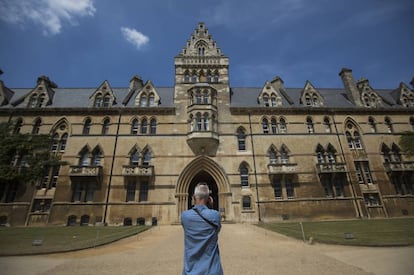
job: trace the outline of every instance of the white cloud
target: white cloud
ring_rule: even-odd
[[[126,40],[132,44],[139,50],[149,42],[149,38],[140,32],[135,29],[133,29],[125,27],[121,27],[121,32],[123,36]]]
[[[60,33],[64,23],[68,23],[73,25],[77,24],[77,17],[94,16],[96,10],[93,4],[93,0],[40,0],[36,1],[28,0],[0,0],[0,19],[9,23],[17,24],[24,26],[33,23],[42,26],[44,35],[54,35]]]

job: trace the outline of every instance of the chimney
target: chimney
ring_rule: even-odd
[[[360,94],[355,83],[354,78],[353,80],[352,70],[347,68],[343,68],[339,74],[342,80],[348,99],[353,103],[358,106],[363,106],[360,98]]]
[[[130,81],[130,87],[129,85],[130,91],[140,90],[144,85],[143,81],[140,76],[136,75],[132,77]]]
[[[279,76],[275,76],[271,82],[272,85],[274,89],[279,90],[284,89],[284,82]]]
[[[413,88],[414,88],[414,77],[413,77],[410,83]]]
[[[38,77],[37,82],[38,86],[39,84],[43,84],[46,88],[57,88],[58,86],[57,84],[50,80],[48,76],[43,76],[45,75]]]

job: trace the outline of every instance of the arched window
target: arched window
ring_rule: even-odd
[[[277,154],[275,149],[273,148],[272,147],[269,151],[269,163],[272,164],[276,164],[277,162]]]
[[[389,117],[385,117],[385,124],[387,128],[387,131],[390,133],[394,132],[393,131],[393,129],[391,121]]]
[[[110,107],[111,100],[111,96],[108,94],[106,94],[103,99],[103,107]]]
[[[19,134],[21,130],[21,128],[23,125],[23,121],[20,117],[16,122],[13,132],[15,134]]]
[[[184,75],[184,81],[185,83],[189,83],[190,81],[190,76],[188,71],[186,71]]]
[[[102,151],[98,148],[94,150],[92,157],[92,165],[97,166],[101,165],[102,157],[103,157],[102,155]]]
[[[79,160],[79,165],[82,166],[89,166],[89,154],[88,150],[84,150],[83,152],[82,150]]]
[[[277,123],[275,118],[272,118],[271,121],[271,126],[272,134],[277,134]]]
[[[314,128],[312,119],[309,117],[308,117],[306,121],[308,133],[314,133]]]
[[[202,104],[202,98],[201,93],[198,89],[195,94],[196,96],[196,104]]]
[[[64,133],[61,138],[60,142],[60,146],[59,150],[60,152],[64,152],[66,148],[67,143],[68,135],[67,133]]]
[[[316,151],[317,158],[317,162],[321,164],[321,163],[325,163],[324,149],[323,148],[321,145],[318,145]]]
[[[239,128],[237,132],[238,148],[239,151],[245,151],[246,149],[245,139],[246,137],[244,129],[240,128]]]
[[[262,123],[263,132],[264,134],[268,134],[269,133],[268,120],[265,118],[263,118]]]
[[[139,162],[139,153],[137,149],[136,148],[131,152],[130,159],[130,165],[137,166],[138,166]]]
[[[109,132],[110,121],[109,118],[105,118],[107,119],[104,119],[102,127],[102,135],[107,135]]]
[[[35,92],[34,94],[32,94],[29,100],[28,107],[31,108],[35,108],[37,106],[38,96]]]
[[[319,105],[319,98],[315,95],[313,95],[312,102],[314,107],[318,107]]]
[[[151,135],[155,135],[156,133],[156,131],[157,123],[155,118],[152,118],[150,121],[150,133]]]
[[[265,107],[269,107],[269,98],[267,94],[264,94],[263,97],[263,102]]]
[[[209,94],[207,90],[206,89],[203,93],[203,104],[209,104]]]
[[[203,117],[203,129],[204,131],[208,131],[209,129],[209,117],[208,113],[205,113]]]
[[[146,134],[147,132],[147,119],[145,118],[143,118],[141,122],[141,132],[139,133],[143,134]]]
[[[59,135],[56,133],[55,133],[52,138],[52,142],[51,149],[52,152],[56,152],[58,148],[59,142]]]
[[[325,116],[324,121],[325,132],[330,133],[331,133],[331,126],[330,121],[328,117],[326,117]]]
[[[273,107],[277,106],[276,96],[273,94],[271,96],[271,106]]]
[[[361,139],[360,136],[359,132],[354,132],[354,140],[355,148],[358,149],[362,149]]]
[[[399,147],[394,143],[392,145],[392,158],[394,162],[401,162],[401,155],[400,151],[401,151]]]
[[[131,134],[135,134],[134,135],[138,133],[138,127],[139,129],[138,123],[138,119],[134,119],[132,122],[131,127]]]
[[[284,118],[280,118],[279,125],[280,134],[281,133],[286,133],[287,131],[287,127],[286,122]]]
[[[39,118],[35,120],[32,130],[32,134],[36,135],[37,134],[39,133],[40,127],[42,122],[40,118]]]
[[[381,150],[383,157],[385,163],[387,163],[391,162],[390,150],[387,145],[383,144]]]
[[[147,97],[145,93],[143,93],[140,98],[140,107],[146,107],[147,105]]]
[[[202,129],[202,118],[200,113],[198,113],[197,112],[196,117],[197,131],[201,131]]]
[[[346,131],[345,135],[346,135],[347,142],[348,146],[348,148],[353,149],[354,147],[354,145],[351,134],[349,133],[351,132]]]
[[[217,72],[214,76],[214,81],[212,82],[217,83],[219,82],[219,75]]]
[[[245,163],[242,163],[240,166],[239,171],[240,169],[240,175],[241,187],[248,187],[249,185],[249,174],[247,166]]]
[[[197,83],[197,79],[198,79],[196,72],[195,74],[194,72],[191,78],[191,82],[193,83]]]
[[[155,105],[155,97],[154,93],[151,93],[149,96],[149,105],[150,107],[154,107]]]
[[[102,94],[98,93],[100,94],[96,94],[94,102],[94,107],[101,107],[102,103]]]
[[[305,97],[305,104],[308,106],[312,105],[311,104],[311,99],[309,94],[306,94]]]
[[[87,118],[84,123],[82,134],[87,135],[90,133],[91,123],[91,119],[89,118]]]
[[[145,166],[149,166],[151,162],[151,154],[149,150],[148,149],[144,151],[143,154],[142,165]]]
[[[336,151],[334,147],[333,147],[330,143],[327,148],[327,154],[328,162],[332,164],[336,163]]]
[[[376,125],[375,120],[371,117],[368,118],[368,123],[370,127],[371,132],[375,133],[377,131],[376,129]]]
[[[286,164],[289,163],[289,157],[287,149],[283,146],[282,146],[280,154],[281,156],[281,162],[282,164]]]

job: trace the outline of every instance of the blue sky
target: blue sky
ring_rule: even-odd
[[[277,75],[283,79],[286,87],[303,87],[308,79],[315,87],[340,88],[342,84],[338,74],[342,67],[352,68],[356,80],[362,77],[368,78],[373,88],[396,88],[401,81],[409,85],[414,73],[414,0],[350,0],[346,1],[322,0],[256,0],[252,1],[230,0],[195,1],[191,0],[114,1],[110,0],[0,0],[0,68],[5,72],[0,77],[9,88],[34,87],[38,76],[47,75],[61,87],[97,87],[106,79],[114,87],[127,87],[132,76],[139,75],[145,80],[150,80],[157,86],[174,86],[174,58],[185,45],[198,22],[204,22],[223,53],[230,58],[230,86],[260,86]]]

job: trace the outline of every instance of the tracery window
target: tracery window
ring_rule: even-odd
[[[271,126],[272,134],[277,134],[277,123],[275,118],[271,118]]]

